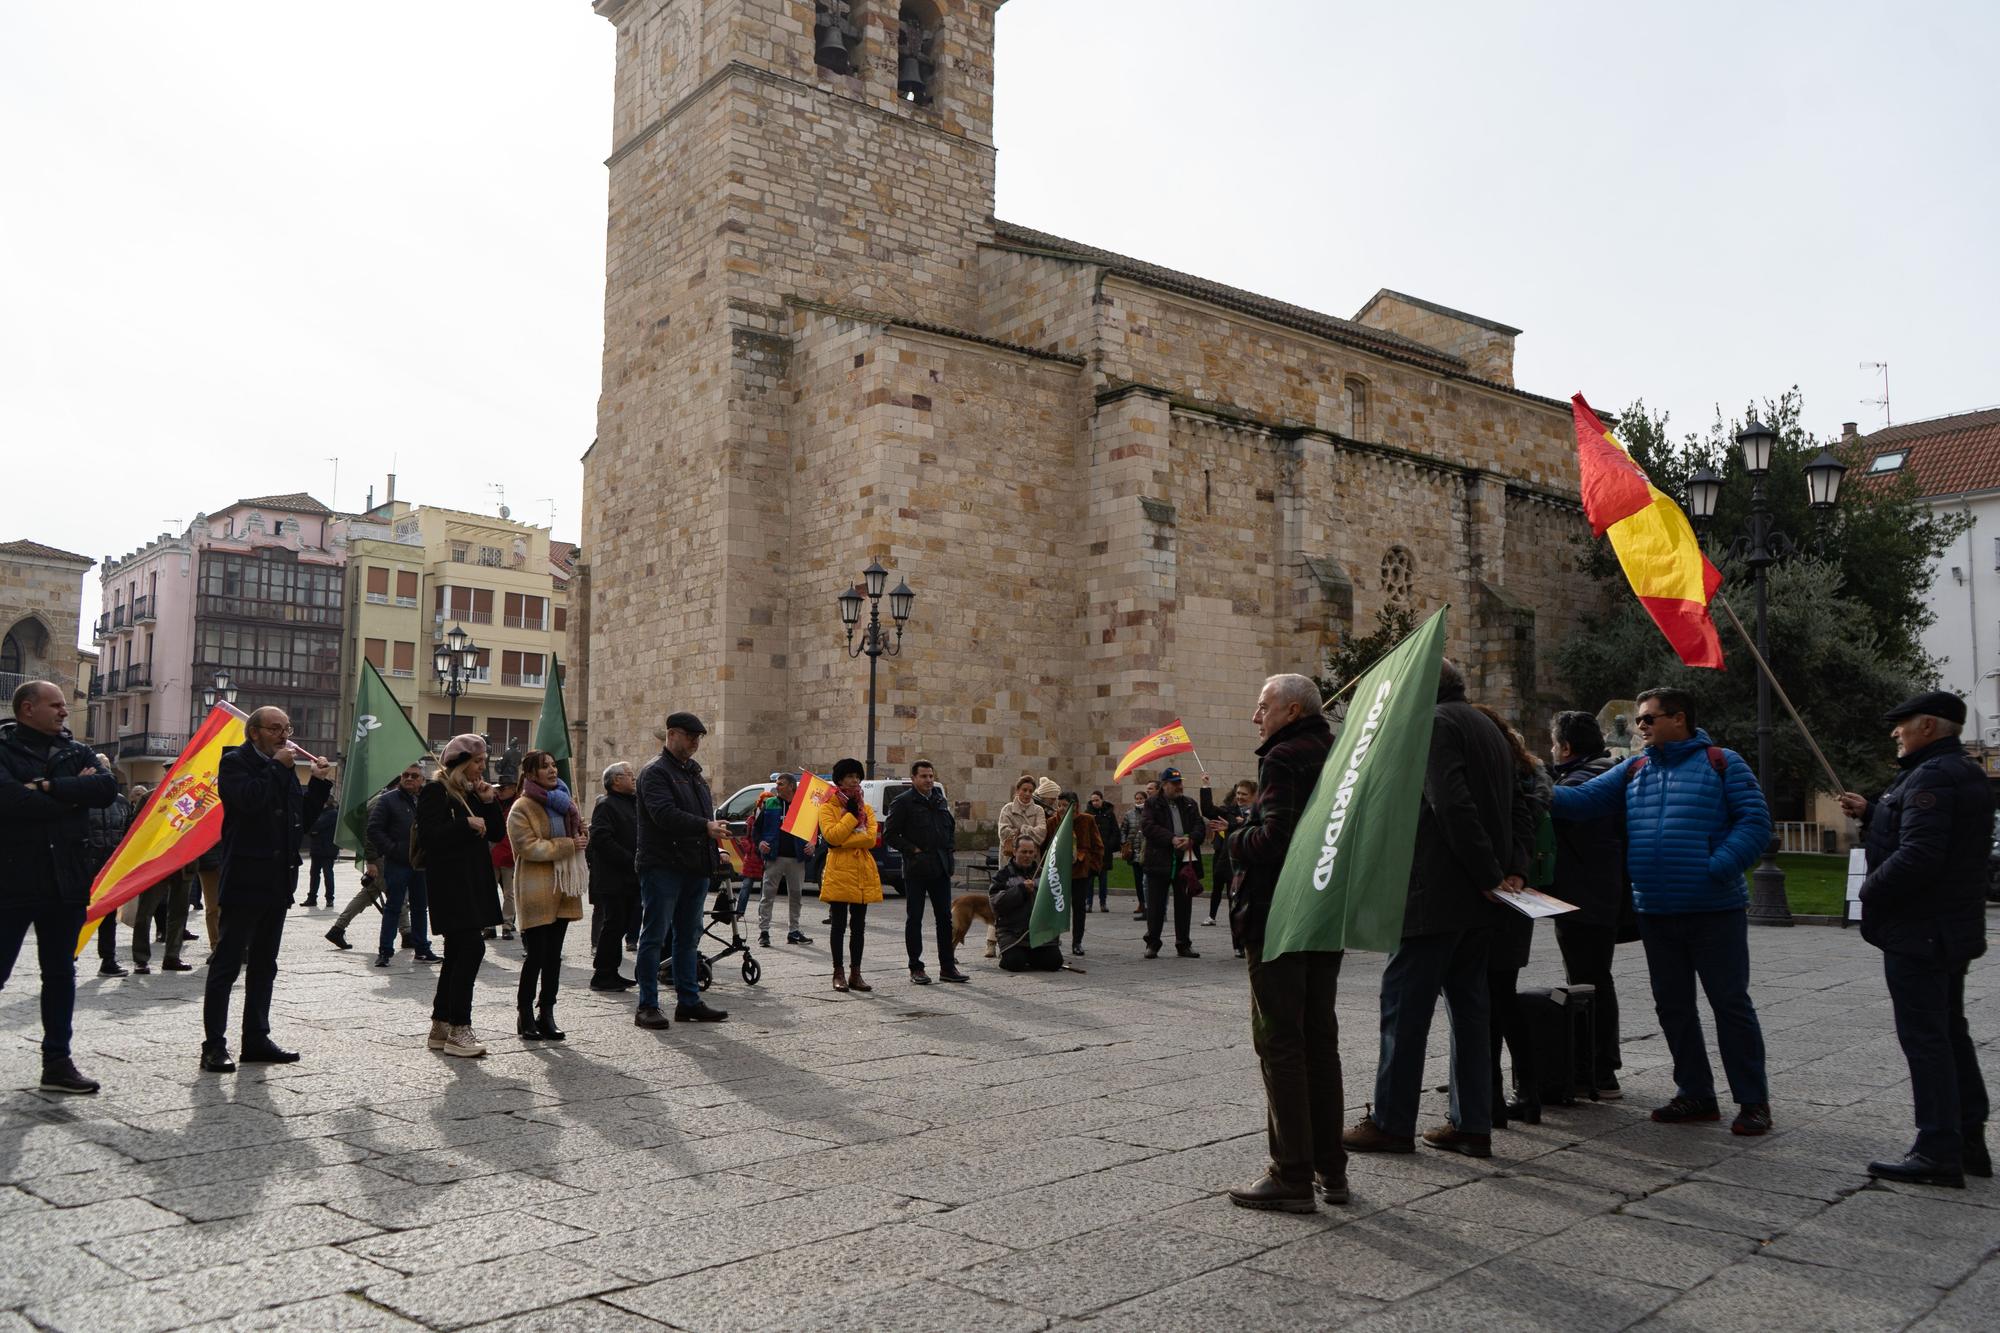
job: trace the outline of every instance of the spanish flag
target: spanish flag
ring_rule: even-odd
[[[1684,513],[1672,498],[1659,491],[1578,393],[1572,399],[1583,501],[1594,535],[1607,535],[1633,590],[1686,666],[1720,669],[1724,664],[1718,633],[1707,609],[1723,578],[1703,553]]]
[[[93,883],[85,922],[76,944],[79,956],[105,916],[201,856],[219,841],[223,819],[218,784],[220,758],[224,749],[244,742],[246,715],[225,702],[214,707],[128,828],[124,837]]]
[[[818,813],[820,805],[831,797],[836,788],[807,769],[803,769],[792,801],[785,815],[782,826],[786,833],[802,839],[810,849],[817,840],[819,829]]]
[[[1195,746],[1188,731],[1177,718],[1173,723],[1141,740],[1126,753],[1114,772],[1114,781],[1122,780],[1133,769],[1170,756],[1194,750]]]

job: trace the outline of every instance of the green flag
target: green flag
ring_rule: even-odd
[[[533,748],[545,751],[555,760],[560,777],[574,792],[575,786],[570,770],[571,751],[567,721],[561,690],[561,667],[552,652],[543,701],[534,733]]]
[[[1032,949],[1060,938],[1070,926],[1073,907],[1070,882],[1074,867],[1073,836],[1070,828],[1074,811],[1066,813],[1046,851],[1028,926],[1027,943]]]
[[[372,664],[363,659],[358,676],[353,731],[344,764],[335,844],[350,851],[364,851],[367,808],[370,799],[408,766],[422,759],[430,750]]]
[[[1293,952],[1359,949],[1390,953],[1400,941],[1443,653],[1445,611],[1443,607],[1361,677],[1355,687],[1344,724],[1294,832],[1274,894],[1266,926],[1263,956],[1268,959]]]

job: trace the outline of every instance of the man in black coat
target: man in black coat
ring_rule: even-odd
[[[640,887],[642,918],[636,967],[639,995],[634,1025],[651,1030],[666,1030],[671,1024],[659,1007],[658,978],[662,954],[670,949],[671,971],[677,1000],[675,1018],[681,1021],[716,1022],[727,1018],[726,1012],[706,1005],[696,984],[696,960],[706,898],[718,864],[717,847],[730,836],[727,824],[715,819],[712,793],[695,756],[707,727],[691,712],[675,712],[667,719],[664,749],[639,775],[636,863]]]
[[[1445,994],[1451,1031],[1450,1123],[1425,1132],[1428,1145],[1474,1157],[1490,1157],[1492,1084],[1487,969],[1492,894],[1522,887],[1533,836],[1533,814],[1508,739],[1494,722],[1468,702],[1464,677],[1457,666],[1447,659],[1441,670],[1401,943],[1388,959],[1381,986],[1382,1039],[1372,1112],[1345,1133],[1349,1151],[1412,1152],[1430,1026],[1439,993]]]
[[[92,881],[109,861],[124,837],[135,814],[135,803],[121,793],[108,806],[89,810],[87,840],[89,873]],[[99,976],[122,977],[129,973],[118,961],[116,946],[118,920],[115,913],[106,915],[100,922],[97,934],[97,950],[100,961]],[[94,754],[96,769],[102,773],[116,773],[106,754]],[[150,923],[145,923],[134,930],[151,930]]]
[[[1342,1133],[1343,1093],[1336,1009],[1337,984],[1343,954],[1336,951],[1299,952],[1263,959],[1264,931],[1276,885],[1298,823],[1324,767],[1333,742],[1314,681],[1294,674],[1272,676],[1264,685],[1252,720],[1260,731],[1258,792],[1245,825],[1226,836],[1231,860],[1242,876],[1238,900],[1231,903],[1232,927],[1241,929],[1240,947],[1248,952],[1253,1035],[1266,1089],[1270,1166],[1258,1182],[1230,1192],[1231,1201],[1240,1207],[1298,1212],[1315,1211],[1315,1186],[1328,1204],[1349,1201]],[[1219,834],[1227,821],[1218,817],[1208,827]]]
[[[1623,1095],[1615,1072],[1622,1067],[1619,1040],[1619,1014],[1612,969],[1621,920],[1631,914],[1630,886],[1627,878],[1623,815],[1616,814],[1592,820],[1554,821],[1557,849],[1552,895],[1578,908],[1552,919],[1568,983],[1595,987],[1593,1080],[1599,1100],[1615,1100]],[[1557,787],[1578,787],[1615,766],[1595,717],[1585,711],[1564,711],[1551,724],[1551,778]]]
[[[323,881],[326,906],[330,909],[334,904],[333,875],[339,851],[336,838],[339,811],[337,802],[330,799],[310,828],[307,907],[316,905],[320,886]]]
[[[885,825],[885,841],[901,854],[906,905],[906,946],[912,984],[931,984],[922,958],[922,920],[926,901],[930,906],[936,933],[941,976],[946,982],[962,983],[970,980],[957,966],[952,948],[951,881],[955,850],[955,820],[945,795],[937,786],[934,766],[927,760],[917,760],[911,768],[912,786],[891,804]]]
[[[1965,1014],[1964,989],[1970,961],[1985,952],[1987,864],[1993,833],[1994,802],[1987,777],[1964,753],[1959,736],[1967,711],[1963,698],[1943,691],[1918,695],[1889,712],[1901,772],[1874,802],[1849,791],[1840,798],[1844,813],[1862,820],[1868,873],[1860,889],[1863,938],[1882,951],[1897,1033],[1910,1068],[1917,1137],[1901,1162],[1871,1161],[1868,1174],[1890,1180],[1962,1188],[1967,1173],[1989,1178],[1993,1172],[1983,1132],[1990,1105]]]
[[[23,682],[12,695],[12,720],[0,724],[0,988],[8,981],[29,927],[35,931],[41,976],[42,1090],[78,1094],[96,1093],[101,1085],[79,1074],[69,1053],[75,992],[74,953],[84,920],[92,877],[86,847],[88,811],[108,807],[119,794],[116,777],[98,768],[95,754],[72,739],[65,726],[68,711],[65,690],[50,681]]]
[[[636,778],[630,763],[617,762],[602,773],[603,790],[593,806],[585,855],[589,871],[588,891],[593,907],[594,971],[590,988],[601,991],[623,991],[637,983],[621,974],[622,946],[629,922],[638,914],[639,882],[636,868],[637,822]]]
[[[1159,957],[1167,905],[1171,898],[1175,914],[1176,953],[1183,958],[1199,958],[1191,943],[1192,901],[1199,879],[1201,849],[1208,829],[1196,802],[1184,794],[1181,771],[1170,766],[1161,772],[1158,793],[1146,803],[1141,820],[1141,832],[1144,843],[1143,870],[1147,880],[1145,958]]]
[[[323,760],[312,760],[312,778],[302,792],[294,768],[304,755],[288,741],[293,730],[284,711],[265,706],[248,715],[245,743],[223,751],[217,785],[223,813],[220,884],[220,936],[210,961],[204,1000],[204,1042],[199,1063],[204,1071],[223,1073],[237,1068],[225,1044],[230,992],[248,960],[240,1055],[243,1063],[291,1063],[300,1056],[277,1046],[269,1036],[269,1010],[284,925],[301,860],[299,853],[306,829],[316,820],[331,794],[331,767]]]

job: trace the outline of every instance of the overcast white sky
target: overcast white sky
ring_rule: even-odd
[[[1690,429],[1797,382],[1815,430],[1880,421],[1878,378],[1859,363],[1888,360],[1897,421],[1999,403],[2000,79],[2000,4],[1358,4],[1337,0],[1012,0],[999,19],[1000,216],[1345,316],[1386,285],[1522,327],[1516,378],[1526,389],[1619,407],[1640,396]],[[101,558],[241,496],[302,490],[349,509],[393,467],[404,499],[485,510],[501,484],[517,516],[579,534],[580,456],[595,432],[613,30],[581,0],[346,0],[342,5],[0,1],[0,454],[37,457],[0,491],[0,540],[25,536]]]

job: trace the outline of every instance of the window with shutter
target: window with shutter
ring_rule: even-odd
[[[472,589],[470,618],[473,623],[489,625],[493,624],[494,605],[494,597],[492,589]]]
[[[415,649],[415,642],[397,641],[393,645],[392,674],[399,677],[414,677]]]
[[[563,606],[556,606],[553,613],[553,628],[555,633],[566,633],[567,608]]]
[[[418,605],[419,585],[419,575],[414,571],[397,571],[395,592],[396,602],[399,606],[414,607]]]
[[[386,640],[379,638],[365,638],[364,643],[364,657],[371,665],[380,670],[386,666]]]
[[[368,567],[365,572],[365,591],[366,601],[370,603],[387,604],[389,595],[389,570],[385,567]]]

